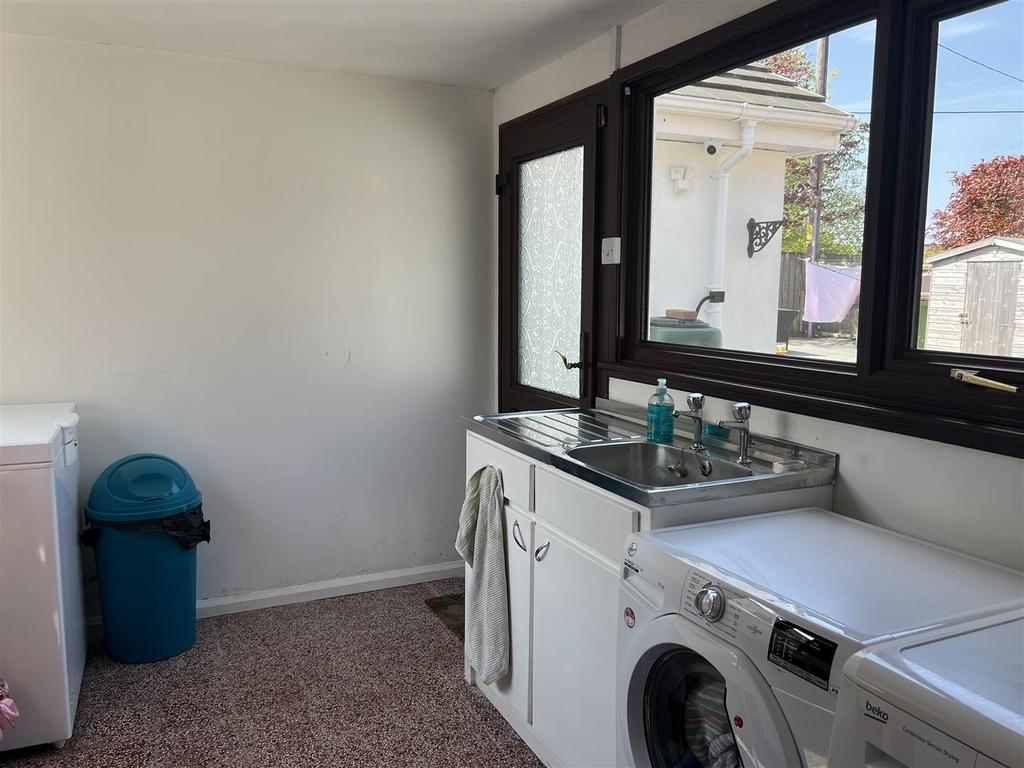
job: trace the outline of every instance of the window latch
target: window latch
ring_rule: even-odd
[[[1018,387],[984,377],[980,376],[978,370],[970,370],[957,368],[953,368],[949,370],[951,378],[964,383],[983,387],[999,391],[1014,393],[1018,392]]]
[[[582,360],[580,361],[570,363],[566,355],[562,352],[556,349],[555,352],[560,358],[565,368],[569,370],[580,368],[582,368]]]

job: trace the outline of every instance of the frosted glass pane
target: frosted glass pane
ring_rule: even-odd
[[[584,148],[580,146],[520,164],[519,285],[519,383],[575,398],[581,396],[579,369],[567,370],[554,350],[562,351],[572,363],[580,359],[581,306],[582,302],[582,247]]]

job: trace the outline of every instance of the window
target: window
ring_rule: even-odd
[[[921,228],[920,286],[915,347],[921,350],[1024,360],[1024,100],[1024,1],[1010,0],[938,20],[925,189],[925,211]]]
[[[592,399],[594,271],[593,253],[595,229],[598,94],[587,92],[499,127],[499,169],[495,184],[499,200],[499,407],[503,410],[530,410],[585,405]]]
[[[1024,388],[1024,348],[1015,325],[1024,315],[1024,271],[1008,253],[1021,245],[1021,176],[1004,173],[999,184],[986,184],[985,211],[1000,210],[1004,221],[988,253],[935,255],[938,230],[960,174],[985,161],[1021,168],[1021,7],[1024,0],[993,2],[942,0],[791,2],[783,0],[619,72],[612,82],[621,95],[621,174],[606,174],[608,190],[619,199],[624,262],[616,279],[603,278],[600,285],[618,287],[617,320],[600,317],[598,393],[612,377],[648,381],[665,374],[673,386],[1024,457],[1024,394],[970,383],[984,380]],[[952,319],[938,320],[937,289],[959,270],[959,306]],[[961,336],[932,341],[944,323],[963,326]]]
[[[1024,0],[778,0],[754,12],[617,71],[609,80],[501,127],[499,220],[500,390],[502,408],[560,407],[607,396],[611,378],[653,383],[661,375],[678,388],[1024,458]],[[559,184],[557,171],[575,156],[560,154],[583,145],[582,187]],[[535,173],[546,181],[535,195],[525,182]],[[561,272],[580,266],[580,279]],[[542,275],[530,272],[536,254]]]
[[[657,95],[652,102],[654,134],[650,173],[651,191],[646,338],[653,342],[791,356],[852,364],[857,360],[858,306],[860,295],[875,30],[874,20],[817,38]]]

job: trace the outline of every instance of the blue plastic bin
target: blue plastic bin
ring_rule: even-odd
[[[95,482],[84,512],[90,525],[86,540],[95,547],[105,641],[109,657],[124,663],[147,663],[174,656],[188,649],[195,640],[196,610],[196,544],[209,540],[209,523],[202,519],[202,497],[189,473],[174,460],[155,454],[136,454],[122,459],[109,466]]]

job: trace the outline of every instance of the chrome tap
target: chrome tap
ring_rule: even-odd
[[[690,411],[674,411],[674,418],[687,417],[693,421],[694,429],[694,441],[690,448],[695,451],[703,451],[705,448],[702,441],[704,429],[704,422],[702,414],[705,399],[703,394],[699,393],[691,393],[687,398],[687,405]]]
[[[737,431],[739,435],[739,456],[738,463],[747,467],[752,463],[749,454],[750,441],[749,422],[751,410],[750,404],[746,402],[738,402],[733,404],[732,409],[734,420],[721,420],[718,426]]]

